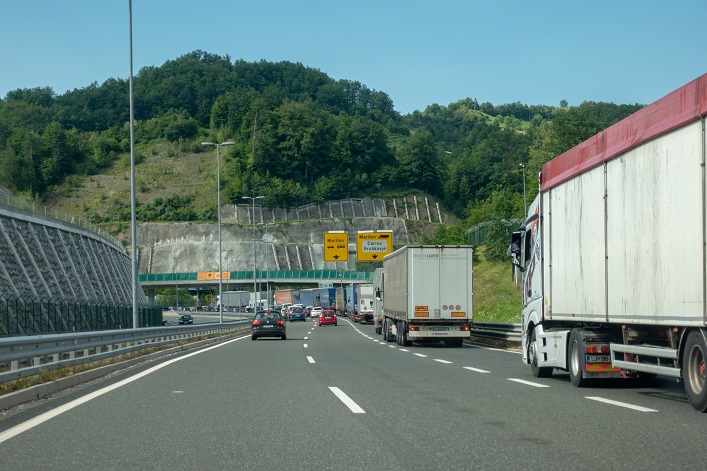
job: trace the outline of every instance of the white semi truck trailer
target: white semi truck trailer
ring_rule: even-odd
[[[706,155],[707,73],[543,165],[539,191],[520,230],[512,238],[521,245],[518,263],[523,274],[522,357],[537,378],[550,376],[554,369],[568,370],[572,384],[582,388],[594,379],[664,375],[683,379],[688,401],[698,411],[707,411],[707,390],[705,364],[707,354],[707,192]]]
[[[408,346],[414,341],[443,341],[447,346],[460,347],[465,338],[470,338],[470,325],[473,315],[472,266],[472,246],[406,246],[386,256],[383,262],[383,288],[375,287],[377,293],[382,293],[382,333],[386,341],[396,340],[399,345]]]

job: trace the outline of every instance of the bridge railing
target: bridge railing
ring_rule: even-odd
[[[309,281],[316,280],[323,281],[368,282],[372,281],[373,272],[367,271],[345,270],[258,270],[255,277],[262,280],[267,279],[271,281],[286,280],[298,280]],[[213,279],[209,280],[202,280],[199,276],[199,272],[177,272],[173,273],[163,273],[139,274],[139,282],[143,283],[150,282],[204,281],[214,281]],[[248,271],[235,271],[229,272],[229,282],[248,280],[254,280],[253,270]]]

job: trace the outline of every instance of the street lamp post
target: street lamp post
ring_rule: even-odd
[[[525,166],[522,162],[520,165],[521,169],[522,167],[523,187],[524,208],[524,218],[527,214],[527,210],[526,189],[525,168]]]
[[[222,267],[222,248],[221,225],[221,217],[220,210],[221,206],[220,201],[220,150],[222,146],[227,146],[234,145],[234,142],[213,143],[211,142],[202,142],[202,146],[215,146],[217,149],[217,205],[218,227],[218,247],[219,269],[219,306],[220,322],[223,323],[222,294],[222,276],[223,272]]]
[[[257,254],[255,238],[255,200],[266,198],[263,196],[250,197],[248,196],[243,196],[242,199],[248,199],[252,201],[252,217],[251,221],[253,226],[253,240],[254,262],[254,268],[253,272],[254,280],[254,312],[257,312],[258,307],[257,302],[257,279],[256,275],[257,259]]]
[[[179,311],[178,294],[178,289],[177,280],[175,275],[176,267],[176,263],[177,257],[172,257],[173,261],[173,275],[175,282],[175,289],[176,305],[176,309],[177,313]]]

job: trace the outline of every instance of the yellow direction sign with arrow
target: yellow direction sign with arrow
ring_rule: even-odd
[[[332,232],[328,232],[324,234],[324,262],[348,262],[348,233],[341,231],[334,231]]]
[[[383,259],[385,255],[392,253],[393,241],[393,235],[392,231],[359,231],[357,234],[357,261],[379,261]]]

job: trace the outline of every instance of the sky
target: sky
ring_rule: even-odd
[[[497,105],[512,103],[558,106],[565,99],[571,107],[589,101],[647,105],[707,72],[707,49],[704,38],[707,0],[404,0],[249,0],[132,0],[133,75],[145,66],[157,66],[196,50],[247,61],[296,62],[318,70],[335,79],[357,81],[374,90],[388,94],[396,110],[404,115],[436,103],[444,106],[468,98]],[[0,0],[0,98],[15,89],[51,87],[57,95],[112,78],[130,78],[130,39],[129,0]]]

